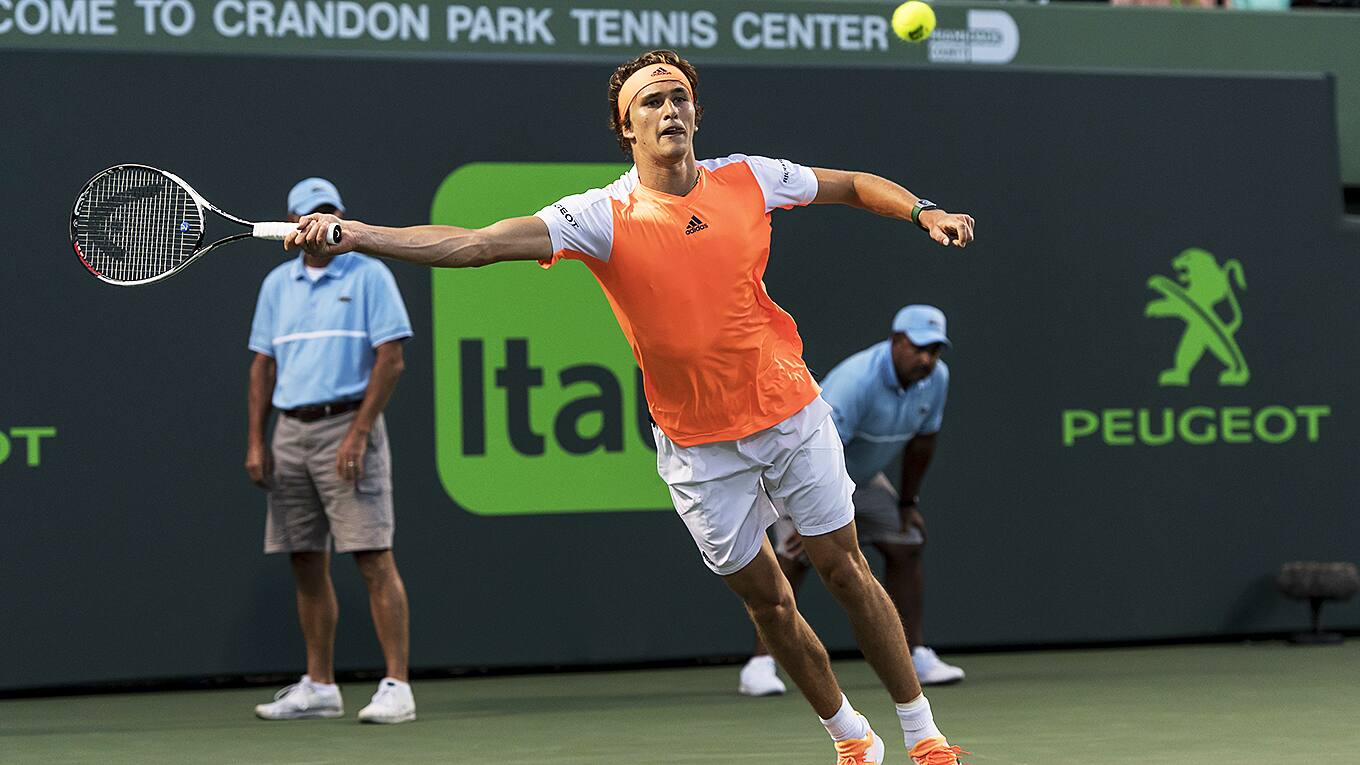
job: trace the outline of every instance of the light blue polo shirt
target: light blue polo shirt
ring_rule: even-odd
[[[896,458],[909,440],[919,434],[933,434],[941,429],[948,388],[949,374],[947,365],[941,360],[929,376],[905,389],[900,384],[891,361],[891,340],[884,340],[843,360],[821,381],[822,397],[833,407],[833,419],[845,448],[847,472],[856,484],[864,486]]]
[[[276,383],[271,403],[277,408],[285,409],[363,397],[379,344],[412,336],[409,317],[391,271],[379,260],[355,252],[336,256],[315,283],[307,276],[302,255],[271,270],[261,285],[248,348],[276,359]]]

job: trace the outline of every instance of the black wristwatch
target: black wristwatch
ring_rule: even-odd
[[[932,209],[939,209],[938,205],[927,199],[921,198],[915,203],[911,211],[911,221],[924,229],[927,229],[919,222],[919,217],[922,212]]]

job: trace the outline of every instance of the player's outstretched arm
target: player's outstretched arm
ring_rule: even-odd
[[[451,226],[430,225],[399,228],[370,225],[351,219],[342,220],[332,215],[312,214],[300,218],[297,229],[284,240],[285,250],[300,246],[316,254],[335,255],[350,251],[358,251],[430,267],[475,267],[503,261],[544,259],[552,255],[552,245],[547,226],[541,219],[532,216],[506,219],[480,229],[467,229]],[[325,235],[333,223],[341,224],[342,236],[338,245],[325,242]]]
[[[861,208],[882,216],[910,221],[912,209],[920,199],[903,187],[887,179],[868,173],[818,168],[812,168],[818,182],[818,192],[812,204],[841,204]],[[964,247],[973,240],[974,221],[968,214],[951,213],[939,208],[920,211],[917,223],[937,242],[945,246],[953,245]]]

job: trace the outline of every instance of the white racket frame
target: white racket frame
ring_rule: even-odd
[[[139,286],[165,280],[178,273],[204,255],[222,245],[248,238],[279,241],[297,228],[297,224],[290,222],[257,222],[249,221],[222,210],[202,196],[189,184],[174,173],[144,164],[124,163],[109,167],[92,176],[84,184],[73,208],[70,226],[70,235],[73,248],[87,270],[103,282],[117,286]],[[81,202],[93,181],[103,175],[118,168],[136,168],[151,171],[164,176],[180,186],[196,204],[201,218],[206,221],[205,209],[227,220],[248,227],[251,231],[225,237],[198,249],[182,263],[163,273],[141,280],[114,280],[97,271],[85,258],[79,247],[76,234],[76,222]],[[341,224],[332,224],[326,239],[332,244],[338,243],[342,235]]]

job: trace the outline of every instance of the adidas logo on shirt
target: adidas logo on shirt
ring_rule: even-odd
[[[708,224],[705,223],[698,218],[697,215],[692,215],[687,225],[685,232],[686,236],[691,235],[708,228]]]

